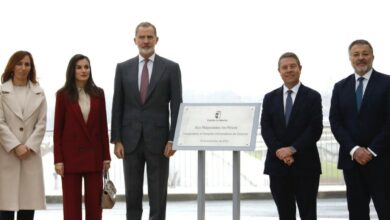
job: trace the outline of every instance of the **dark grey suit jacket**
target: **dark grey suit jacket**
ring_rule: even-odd
[[[146,100],[144,104],[141,103],[140,94],[138,84],[139,57],[138,56],[117,65],[116,71],[112,111],[111,132],[111,143],[122,142],[126,153],[132,152],[138,144],[142,133],[146,145],[152,153],[163,153],[166,144],[168,140],[173,140],[178,113],[182,97],[181,72],[178,64],[157,55],[156,54]]]

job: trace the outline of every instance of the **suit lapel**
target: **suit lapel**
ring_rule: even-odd
[[[151,94],[155,88],[158,82],[161,78],[164,72],[165,66],[163,60],[157,55],[156,54],[153,66],[152,74],[149,85],[148,90],[146,101],[147,103],[148,98]]]
[[[86,124],[88,128],[90,128],[95,125],[93,125],[93,121],[98,118],[96,114],[97,114],[97,112],[99,101],[97,97],[93,96],[91,96],[90,101],[90,113],[89,111],[88,119]]]
[[[359,113],[362,112],[363,109],[366,108],[369,99],[366,97],[370,97],[374,89],[375,89],[374,86],[376,84],[377,76],[378,76],[376,72],[373,69],[373,71],[366,87],[365,91],[363,95],[362,101]],[[356,84],[356,79],[355,82]],[[356,101],[356,98],[355,99]]]
[[[291,125],[294,121],[296,117],[296,115],[299,111],[301,107],[304,103],[305,97],[307,94],[306,87],[302,84],[301,84],[296,95],[291,112],[289,121],[289,125]]]
[[[42,95],[43,91],[39,86],[35,84],[35,85],[31,82],[29,80],[29,85],[30,89],[28,90],[28,94],[27,94],[25,107],[24,114],[24,119],[26,119],[30,117],[41,104],[44,99],[44,96]]]
[[[356,94],[356,82],[355,75],[353,74],[348,77],[345,90],[346,92],[346,97],[345,97],[348,102],[346,103],[351,103],[352,105],[350,108],[352,109],[351,113],[356,116],[358,113],[357,109]],[[353,101],[348,101],[351,100]]]
[[[79,124],[82,128],[85,133],[88,137],[89,138],[90,136],[88,131],[86,122],[84,120],[78,101],[74,102],[75,101],[70,101],[70,105],[72,110],[73,111],[76,118]],[[87,123],[90,117],[91,111],[92,113],[92,108],[90,108],[90,113],[87,121]],[[91,97],[91,101],[92,103],[92,99]]]
[[[9,80],[3,84],[2,87],[2,104],[5,104],[10,107],[8,108],[15,113],[14,114],[20,119],[23,120],[23,117],[22,110],[18,103],[17,104],[17,99],[15,95],[13,87],[12,80]]]
[[[282,124],[286,125],[285,117],[284,106],[283,89],[283,85],[280,89],[278,89],[276,94],[278,102],[277,100],[276,105],[276,112],[278,112],[278,117],[281,123],[284,123]]]
[[[139,80],[138,76],[139,72],[139,58],[138,56],[133,59],[134,63],[130,63],[128,69],[129,67],[129,84],[131,92],[135,96],[135,100],[137,100],[137,104],[140,105],[141,105],[141,100],[139,88]]]

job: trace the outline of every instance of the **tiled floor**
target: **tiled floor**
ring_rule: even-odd
[[[276,208],[272,200],[242,200],[240,214],[241,212],[241,220],[274,220],[278,219]],[[344,220],[348,219],[348,214],[346,200],[342,198],[335,199],[318,199],[318,220]],[[168,203],[167,208],[167,220],[197,220],[197,201],[173,201]],[[232,202],[224,200],[225,201],[206,201],[206,220],[223,220],[232,219]],[[62,217],[62,204],[48,204],[47,210],[37,211],[35,217],[36,220],[60,220]],[[126,212],[124,202],[118,202],[112,210],[103,210],[103,219],[112,220],[126,220],[125,214]],[[144,201],[144,211],[143,220],[147,220],[149,211],[148,203]],[[371,220],[377,219],[376,212],[371,204]]]

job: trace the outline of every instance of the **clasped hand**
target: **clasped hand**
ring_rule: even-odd
[[[293,153],[290,147],[289,146],[281,148],[276,151],[276,155],[278,158],[279,159],[283,161],[286,165],[291,166],[293,164],[295,160],[294,161]]]
[[[23,160],[27,158],[31,153],[31,151],[26,145],[22,144],[21,144],[16,147],[15,147],[14,151],[15,155],[18,159]]]
[[[365,165],[373,159],[373,157],[370,151],[363,147],[359,147],[354,153],[353,156],[354,160],[361,165]]]

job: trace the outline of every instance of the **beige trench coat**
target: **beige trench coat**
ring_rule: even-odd
[[[37,209],[45,209],[45,198],[43,176],[43,169],[40,148],[45,133],[46,125],[46,117],[47,105],[44,93],[38,84],[34,84],[29,81],[29,90],[27,94],[24,113],[19,105],[14,92],[12,81],[10,80],[1,85],[0,90],[0,210],[4,210]],[[24,144],[30,148],[32,152],[27,159],[21,160],[17,158],[12,150],[20,144]]]

